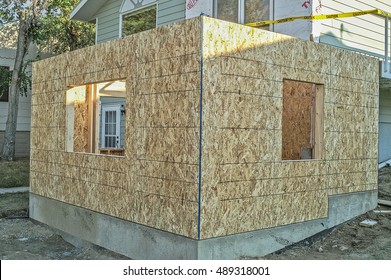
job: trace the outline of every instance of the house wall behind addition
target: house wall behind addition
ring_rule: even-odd
[[[17,131],[26,131],[26,132],[30,131],[30,126],[31,104],[31,95],[29,91],[26,95],[20,96],[19,103],[17,125]],[[14,67],[15,57],[15,50],[9,49],[0,49],[0,65],[9,67],[11,71]],[[0,102],[0,131],[4,131],[6,125],[8,110],[8,102]]]
[[[17,157],[28,157],[30,153],[30,134],[31,112],[31,93],[30,91],[25,95],[21,95],[19,98],[19,102],[17,124],[15,155]],[[0,66],[8,66],[12,70],[14,66],[15,58],[15,50],[9,49],[0,49]],[[4,133],[6,126],[7,117],[8,113],[8,102],[0,102],[0,148],[4,140]],[[30,55],[27,57],[30,59],[36,58],[33,55],[34,48],[32,47],[30,50]]]
[[[391,134],[391,93],[390,89],[380,89],[379,120],[379,163],[386,161],[391,159],[391,148],[390,144]]]
[[[296,16],[307,16],[311,15],[312,9],[312,4],[306,2],[313,2],[314,0],[309,1],[301,0],[274,0],[274,20]],[[275,32],[287,35],[306,40],[310,39],[312,28],[312,23],[307,20],[297,20],[297,21],[279,24],[275,24],[273,28],[274,32]]]
[[[97,13],[94,17],[98,18],[97,25],[97,43],[100,43],[115,39],[119,37],[120,23],[120,10],[123,0],[108,0]],[[176,22],[185,19],[185,0],[158,0],[157,22],[157,26],[161,26]]]
[[[15,146],[15,157],[17,158],[21,158],[28,157],[30,154],[30,131],[17,131],[15,135],[16,139]],[[4,139],[4,131],[0,131],[0,147],[2,147]]]
[[[97,43],[99,43],[119,38],[119,28],[120,20],[119,13],[121,5],[123,0],[108,0],[97,13],[95,17],[97,18]]]
[[[326,44],[348,49],[355,50],[378,56],[384,56],[384,24],[385,20],[381,17],[373,15],[366,15],[362,16],[343,19],[326,20],[322,21],[320,32],[320,42]],[[358,1],[359,0],[351,1],[322,0],[322,13],[326,14],[378,9],[391,13],[391,2],[387,1],[376,0]]]
[[[203,52],[204,56],[203,83],[203,132],[201,210],[201,239],[308,221],[328,216],[328,197],[332,195],[369,191],[377,189],[378,87],[378,63],[375,59],[332,47],[305,41],[282,35],[204,17]],[[321,160],[282,161],[282,96],[284,79],[300,81],[323,85],[324,95],[323,114],[324,124]]]
[[[158,3],[158,11],[157,26],[161,26],[169,24],[175,22],[180,21],[185,19],[185,4],[186,0],[159,0]]]
[[[197,238],[199,128],[200,52],[200,18],[188,21],[158,28],[44,60],[33,64],[32,126],[31,139],[31,192],[46,197],[130,221],[193,238]],[[66,93],[68,86],[95,83],[126,78],[126,145],[124,157],[66,152]]]

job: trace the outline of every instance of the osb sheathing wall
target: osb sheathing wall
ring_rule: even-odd
[[[33,71],[33,99],[31,143],[31,191],[37,194],[185,236],[202,239],[320,218],[327,216],[329,195],[377,189],[378,71],[376,60],[329,47],[298,40],[285,36],[208,18],[196,18],[48,59],[34,64]],[[120,157],[66,152],[66,91],[69,86],[93,83],[126,78],[126,142],[125,157]],[[324,85],[324,137],[323,156],[321,160],[282,161],[281,130],[283,79],[296,80]],[[200,113],[200,97],[203,109]]]
[[[212,19],[205,17],[203,27],[203,138],[201,212],[201,239],[263,228],[267,228],[326,217],[328,213],[328,196],[338,194],[377,189],[378,88],[378,62],[374,59],[331,47],[304,41],[281,35]],[[324,85],[324,146],[321,160],[282,161],[282,110],[283,78]]]
[[[200,59],[200,19],[193,20],[153,30],[51,58],[34,64],[33,78],[31,150],[31,192],[121,218],[190,237],[197,238],[199,125]],[[66,152],[66,92],[69,86],[81,85],[119,79],[126,79],[126,140],[125,157],[120,157]],[[75,112],[76,122],[83,128],[85,124]],[[82,114],[83,106],[76,112]]]

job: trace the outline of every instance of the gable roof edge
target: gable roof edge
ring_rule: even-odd
[[[70,15],[71,20],[77,20],[82,21],[89,22],[95,19],[95,15],[99,10],[107,1],[108,0],[93,0],[95,1],[89,0],[81,0],[76,6],[73,10]]]

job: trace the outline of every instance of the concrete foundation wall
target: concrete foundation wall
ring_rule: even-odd
[[[87,241],[114,251],[134,259],[237,259],[257,257],[266,255],[344,222],[358,215],[366,212],[376,207],[377,203],[377,191],[370,192],[331,196],[329,200],[329,214],[327,218],[268,229],[261,230],[198,241],[106,215],[30,193],[30,216],[34,219],[53,227],[65,233],[65,238],[69,240],[68,234],[72,235],[72,241],[79,244]]]

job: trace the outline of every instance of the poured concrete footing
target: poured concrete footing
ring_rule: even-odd
[[[278,250],[342,223],[354,217],[373,209],[377,206],[377,191],[370,191],[350,194],[337,195],[329,197],[329,209],[328,218],[299,223],[267,229],[259,230],[216,238],[207,239],[199,241],[120,219],[79,207],[30,193],[30,214],[31,218],[48,225],[64,233],[68,238],[72,236],[73,242],[86,241],[103,247],[134,259],[235,259],[257,257],[263,256]]]

